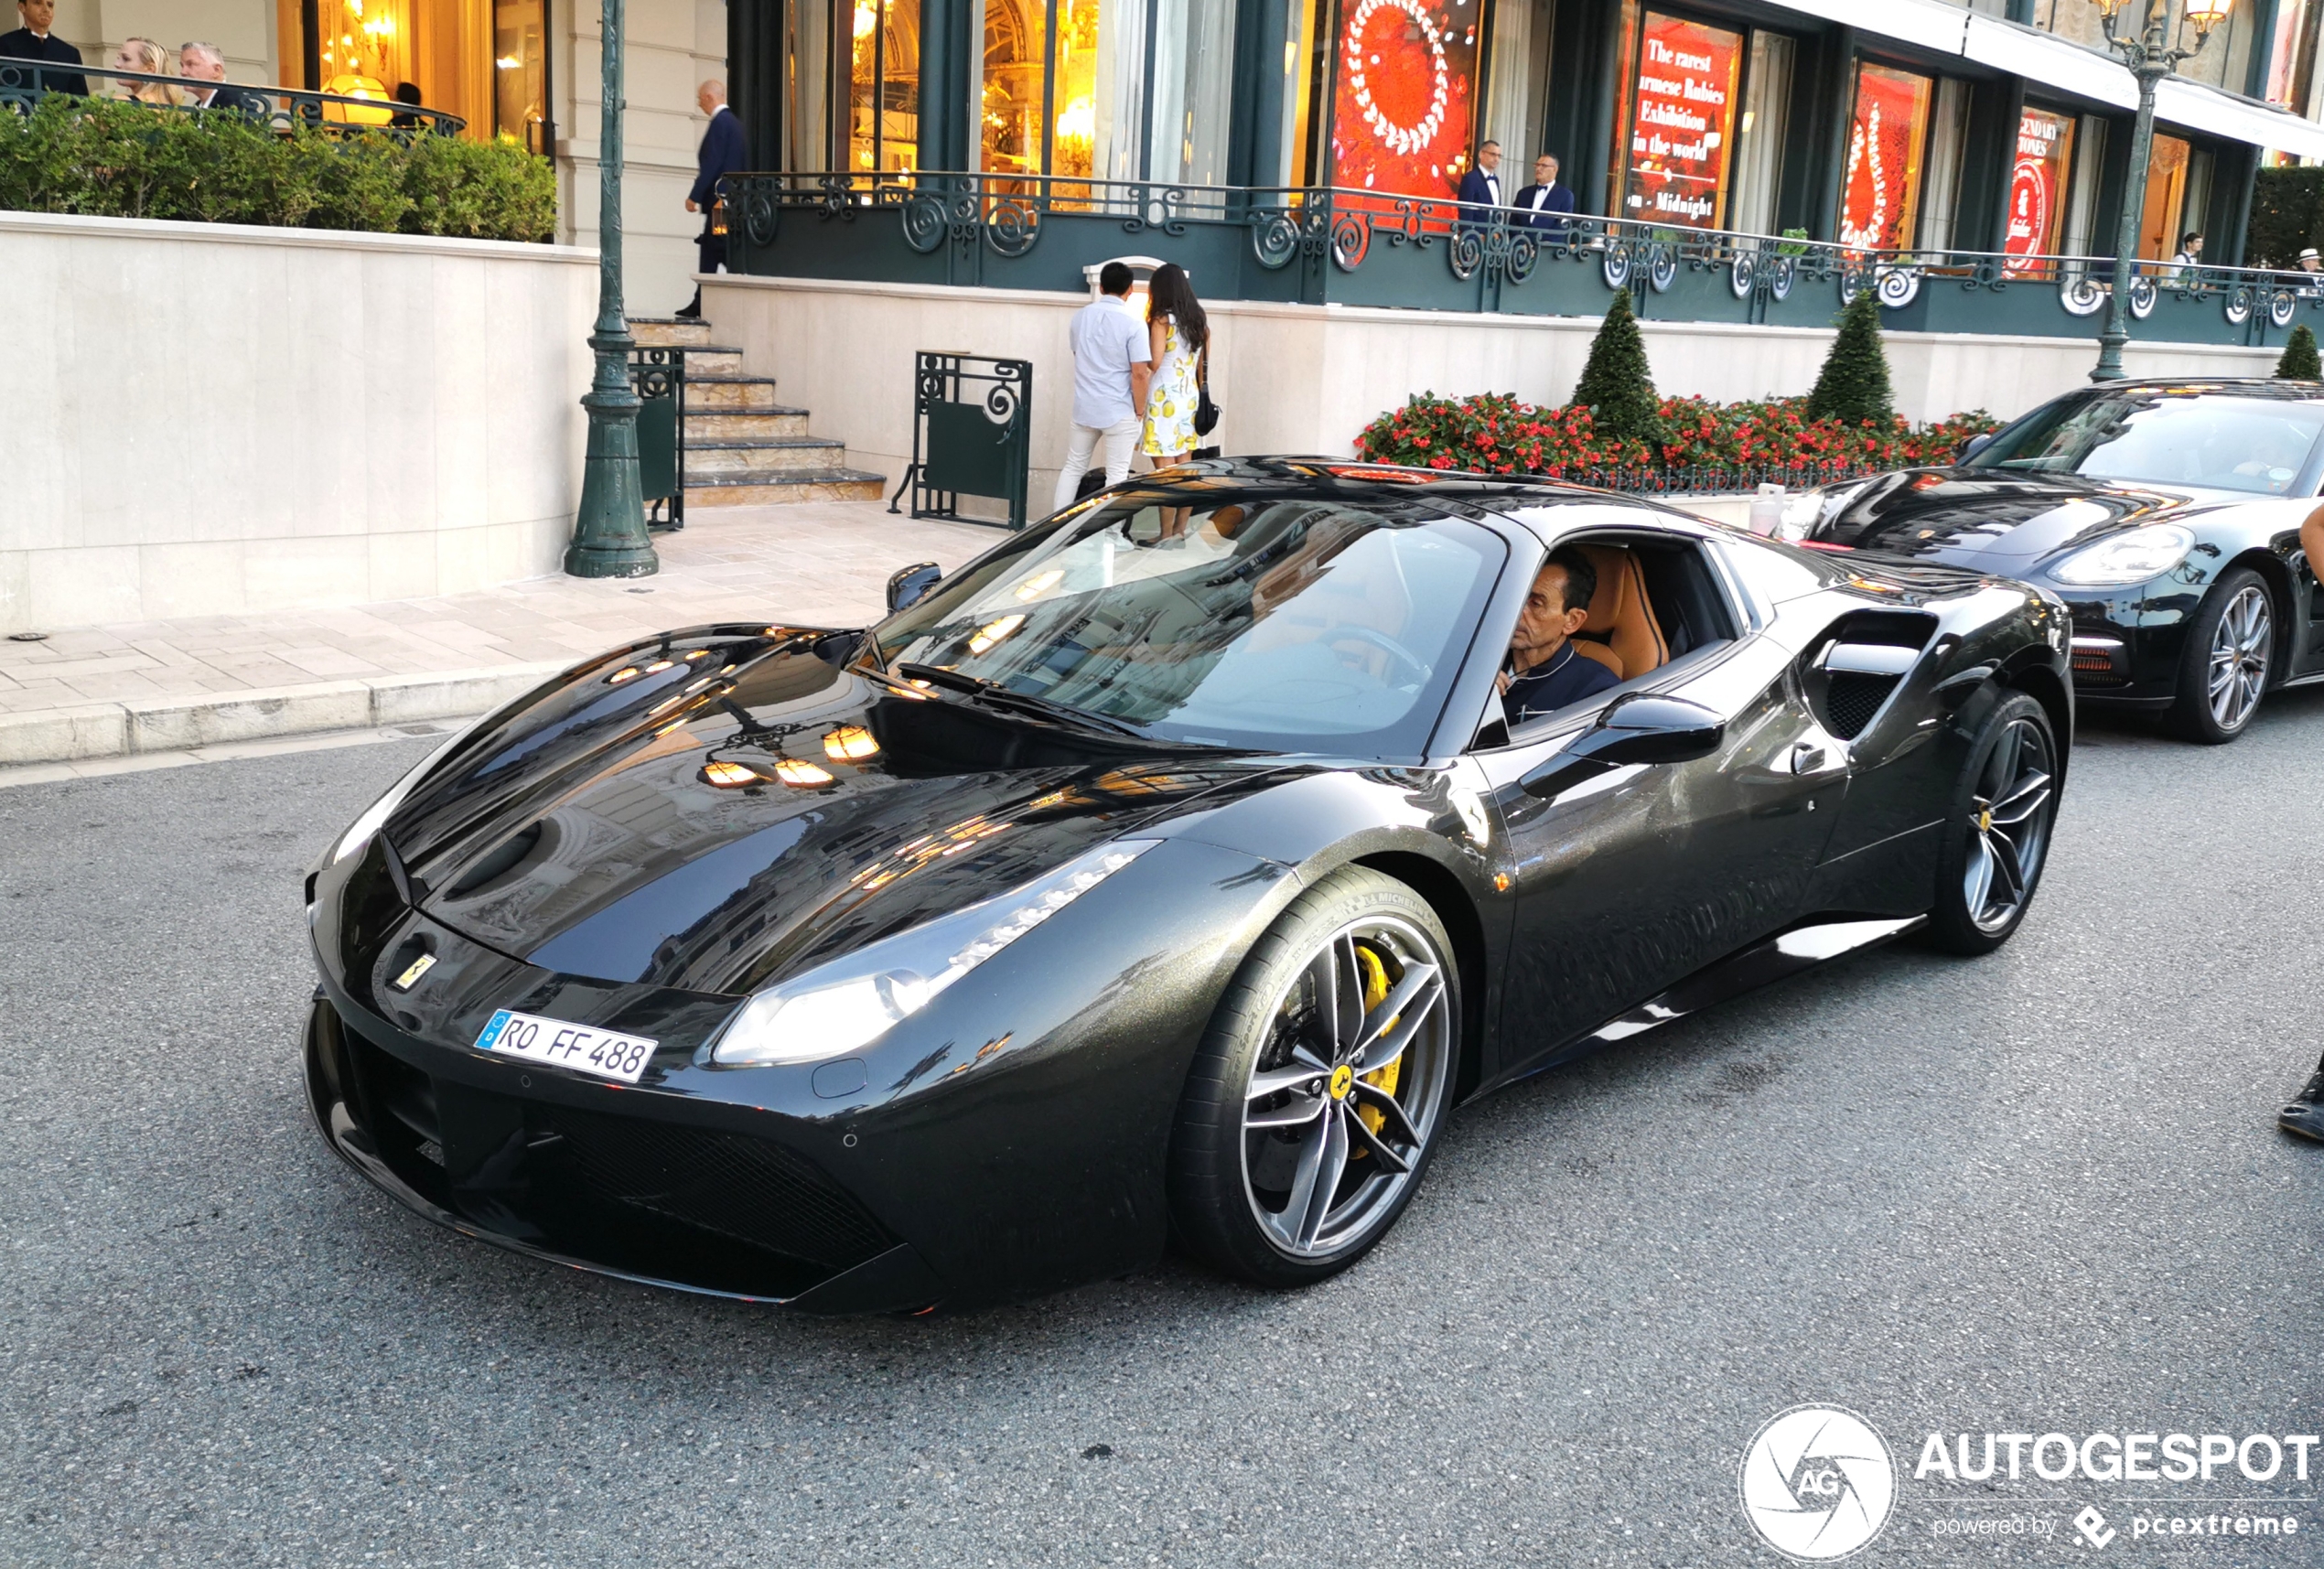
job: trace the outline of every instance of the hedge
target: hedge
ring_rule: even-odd
[[[434,134],[296,128],[286,133],[236,114],[193,113],[135,103],[49,94],[27,115],[0,113],[0,210],[543,242],[554,237],[555,178],[552,164],[511,142],[476,143]]]
[[[1802,398],[1720,404],[1692,396],[1661,400],[1662,439],[1653,445],[1608,437],[1595,430],[1589,410],[1577,404],[1544,408],[1522,403],[1511,394],[1480,394],[1456,400],[1424,392],[1374,420],[1357,438],[1356,450],[1368,460],[1476,472],[1578,478],[1624,489],[1664,489],[1663,477],[1684,474],[1691,486],[1730,477],[1738,484],[1770,472],[1796,472],[1817,481],[1951,460],[1968,437],[1998,428],[1998,422],[1980,410],[1916,427],[1894,416],[1888,421],[1811,420]]]

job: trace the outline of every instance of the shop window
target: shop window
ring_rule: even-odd
[[[1627,174],[1621,188],[1619,216],[1638,221],[1712,229],[1722,228],[1732,153],[1736,91],[1745,40],[1741,32],[1648,11],[1643,17],[1632,87]]]
[[[1332,180],[1338,186],[1399,195],[1441,197],[1454,189],[1468,166],[1475,122],[1480,0],[1343,0],[1335,49],[1331,129]]]
[[[2105,118],[2095,114],[2080,117],[2074,139],[2073,171],[2069,191],[2067,229],[2061,254],[2073,257],[2093,257],[2103,238],[2097,232],[2099,220],[2098,199],[2103,179],[2109,124]],[[2114,249],[2112,236],[2104,236],[2102,242],[2110,256]]]
[[[782,166],[791,170],[821,171],[842,166],[835,164],[831,142],[834,58],[831,46],[834,12],[833,0],[784,0],[785,59]]]
[[[2076,123],[2071,116],[2029,107],[2020,115],[2003,245],[2011,275],[2046,275],[2047,269],[2038,263],[2020,259],[2058,254],[2067,214],[2067,187],[2073,162]]]
[[[537,155],[550,152],[549,93],[546,0],[494,0],[494,128],[497,134],[514,138]]]
[[[987,172],[1109,179],[1137,178],[1138,108],[1145,74],[1147,19],[1142,0],[985,0],[984,57],[980,92],[978,167]]]
[[[398,84],[417,78],[415,35],[411,0],[320,0],[316,14],[321,91],[339,95],[390,102]],[[327,117],[385,124],[391,111],[348,110],[331,107]]]
[[[1772,234],[1775,230],[1795,44],[1788,35],[1759,29],[1752,34],[1745,74],[1743,109],[1737,129],[1734,199],[1728,216],[1728,227],[1746,233]]]
[[[1865,61],[1858,68],[1855,106],[1844,173],[1840,243],[1851,247],[1879,250],[1905,249],[1912,243],[1921,195],[1922,156],[1929,128],[1935,83],[1928,77]]]
[[[1953,243],[1955,216],[1966,145],[1970,84],[1958,78],[1941,78],[1937,85],[1933,117],[1929,137],[1918,242],[1924,250],[1949,251]]]
[[[2185,202],[2191,150],[2187,140],[2157,132],[2154,137],[2142,209],[2137,255],[2149,260],[2165,260],[2176,252]]]
[[[920,0],[854,0],[849,15],[851,32],[847,88],[846,169],[855,174],[909,172],[919,167]]]
[[[1155,8],[1146,178],[1196,185],[1224,184],[1232,106],[1235,0],[1150,0]]]

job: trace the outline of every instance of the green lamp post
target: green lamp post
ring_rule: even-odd
[[[2139,0],[2139,21],[2128,37],[2117,32],[2116,19],[2126,0],[2097,0],[2107,43],[2133,73],[2138,85],[2138,101],[2114,259],[2113,285],[2099,360],[2089,376],[2093,382],[2124,379],[2122,351],[2128,339],[2128,316],[2144,193],[2151,158],[2157,85],[2180,62],[2200,52],[2211,29],[2228,16],[2233,0],[2187,0],[2179,22],[2195,27],[2196,40],[2192,48],[2171,46],[2170,0]]]
[[[598,315],[589,341],[597,358],[592,388],[581,400],[589,423],[579,510],[564,569],[579,577],[635,577],[654,575],[660,564],[646,527],[639,460],[637,422],[640,401],[629,382],[628,355],[635,344],[627,328],[622,281],[621,220],[624,0],[601,0],[602,116],[599,157],[600,194],[599,229],[600,249]]]

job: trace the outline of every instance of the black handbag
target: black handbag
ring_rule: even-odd
[[[1219,423],[1222,409],[1210,398],[1207,382],[1207,343],[1198,357],[1198,402],[1193,422],[1194,432],[1199,435],[1208,435]]]

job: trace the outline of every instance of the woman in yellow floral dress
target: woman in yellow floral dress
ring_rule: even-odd
[[[1149,283],[1148,320],[1154,373],[1144,416],[1142,449],[1157,467],[1188,461],[1199,442],[1194,421],[1199,399],[1200,361],[1207,347],[1207,317],[1182,267],[1167,263],[1156,270]],[[1190,509],[1169,509],[1163,521],[1166,537],[1178,533]]]

